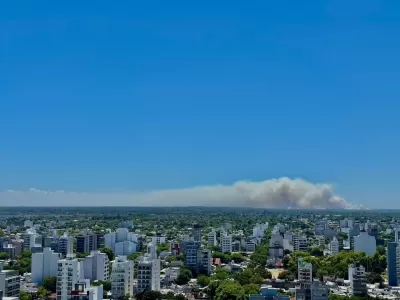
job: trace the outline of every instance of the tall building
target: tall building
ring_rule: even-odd
[[[354,237],[354,251],[357,252],[364,252],[368,255],[373,255],[376,251],[376,240],[374,236],[370,236],[367,232],[361,232],[361,234],[359,235]]]
[[[364,296],[367,294],[366,277],[365,269],[362,265],[358,264],[351,264],[353,265],[349,265],[348,273],[348,277],[350,282],[351,291],[352,295],[357,296]]]
[[[312,271],[312,264],[307,262],[302,259],[304,258],[299,258],[298,261],[298,280],[302,282],[312,282],[313,278]]]
[[[52,276],[57,276],[58,261],[60,258],[60,254],[56,253],[52,250],[49,247],[44,248],[42,253],[32,253],[31,278],[32,282],[41,285],[45,277]]]
[[[198,224],[194,224],[193,226],[192,233],[194,240],[200,242],[202,241],[202,227]]]
[[[80,235],[76,236],[76,252],[79,253],[90,253],[91,251],[98,250],[97,235],[97,234],[87,232]]]
[[[335,236],[330,243],[330,251],[332,255],[337,255],[339,252],[339,242],[337,238]]]
[[[36,238],[40,237],[39,236],[36,232],[36,230],[32,228],[28,228],[25,233],[23,233],[22,237],[24,242],[23,243],[23,250],[29,250],[36,246]]]
[[[90,255],[84,258],[83,262],[84,274],[84,278],[90,280],[92,282],[98,280],[105,281],[109,279],[109,260],[107,255],[97,250],[93,251],[92,250]]]
[[[211,273],[211,260],[212,262],[211,251],[208,249],[202,249],[198,250],[198,272],[202,274],[210,275]]]
[[[314,227],[314,231],[315,235],[324,235],[325,230],[328,228],[328,221],[326,220],[320,220],[316,222],[315,221]]]
[[[157,235],[152,237],[152,241],[151,241],[154,245],[158,246],[159,244],[167,242],[166,241],[166,236],[159,234],[155,234]]]
[[[306,236],[293,235],[293,247],[294,251],[307,251],[308,247],[308,242]]]
[[[189,269],[191,269],[192,273],[197,274],[198,272],[198,252],[201,248],[201,246],[200,242],[198,242],[191,240],[187,240],[182,243],[181,247],[184,254],[185,264]]]
[[[271,236],[269,243],[269,258],[275,260],[283,257],[284,251],[283,242],[283,238],[280,234],[276,233]]]
[[[115,255],[127,256],[137,251],[138,237],[136,234],[132,233],[126,228],[119,228],[114,232],[104,235],[104,242],[106,247],[112,248]]]
[[[207,245],[210,246],[217,246],[218,242],[217,244],[217,234],[215,230],[212,230],[209,234],[208,232],[207,239]]]
[[[133,285],[134,275],[134,263],[135,262],[128,260],[126,256],[117,256],[112,263],[111,280],[111,291],[113,299],[119,299],[123,297],[128,294],[132,296],[134,295]]]
[[[400,242],[400,227],[396,227],[395,229],[394,227],[395,242],[398,243]]]
[[[78,260],[72,256],[68,256],[68,257],[64,259],[58,260],[57,269],[57,276],[56,299],[59,300],[69,300],[71,297],[71,292],[76,284],[83,278],[83,274],[82,265]]]
[[[268,222],[267,222],[263,224],[256,224],[254,228],[253,229],[253,236],[257,238],[263,238],[265,234],[266,229],[268,229]]]
[[[397,268],[398,270],[397,262],[397,258],[398,246],[399,244],[395,242],[389,242],[387,246],[387,269],[388,285],[391,286],[396,286],[398,285],[397,274]]]
[[[18,271],[14,270],[3,270],[3,262],[0,262],[0,291],[2,291],[3,298],[4,297],[18,297],[19,299],[20,291],[20,283],[21,279],[18,273]]]
[[[232,236],[230,235],[222,235],[221,238],[221,252],[224,253],[231,253],[232,251]]]
[[[142,292],[147,290],[160,291],[160,260],[157,258],[153,258],[149,256],[141,256],[138,262],[137,288],[137,292]]]
[[[62,254],[64,257],[68,255],[66,254],[72,254],[73,252],[73,238],[68,236],[65,232],[58,240],[58,253]]]
[[[246,251],[249,252],[254,252],[256,248],[257,244],[257,239],[253,237],[249,237],[247,238],[246,239]]]

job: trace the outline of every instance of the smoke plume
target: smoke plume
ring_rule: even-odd
[[[159,190],[147,192],[82,192],[48,191],[33,189],[26,191],[8,191],[0,192],[0,206],[17,206],[21,205],[28,206],[201,206],[224,207],[228,206],[243,207],[272,208],[299,208],[303,209],[310,208],[355,208],[335,193],[332,184],[316,184],[300,179],[292,179],[285,177],[256,182],[250,181],[239,181],[231,185],[222,185],[204,186],[181,189]]]

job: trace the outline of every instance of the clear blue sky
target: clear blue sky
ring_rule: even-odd
[[[231,183],[240,179],[261,180],[283,176],[300,177],[312,182],[328,182],[337,185],[337,191],[349,201],[373,207],[400,207],[400,158],[400,1],[337,1],[303,1],[117,1],[3,1],[0,5],[0,190],[36,188],[40,189],[78,191],[119,190],[148,190]]]

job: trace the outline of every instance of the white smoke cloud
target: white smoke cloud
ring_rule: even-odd
[[[335,194],[332,184],[316,184],[300,179],[292,179],[285,177],[256,182],[248,181],[239,181],[231,185],[222,185],[204,186],[181,189],[160,190],[147,192],[77,192],[55,191],[44,191],[33,188],[27,191],[15,191],[11,190],[0,192],[0,205],[5,206],[201,206],[224,207],[229,206],[267,208],[356,208],[343,198]]]

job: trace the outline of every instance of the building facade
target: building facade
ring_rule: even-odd
[[[354,251],[357,252],[364,252],[368,255],[373,255],[376,251],[376,240],[374,236],[370,236],[367,232],[361,232],[360,235],[354,237]]]
[[[58,260],[57,267],[57,276],[56,299],[59,300],[69,300],[71,297],[71,292],[76,284],[80,281],[81,277],[81,265],[76,258],[73,258],[72,256],[65,259]]]
[[[32,253],[31,278],[32,282],[41,285],[45,277],[52,276],[57,276],[58,260],[61,258],[59,253],[55,253],[54,251],[49,248],[44,248],[42,253]]]
[[[138,264],[137,287],[137,291],[138,293],[149,290],[158,291],[160,290],[160,259],[154,258],[148,256],[144,256],[139,259]]]
[[[98,280],[105,281],[109,279],[109,260],[107,255],[97,250],[95,251],[91,251],[90,255],[84,258],[83,263],[84,273],[84,277],[92,282]]]
[[[21,278],[19,275],[18,271],[14,270],[3,270],[3,264],[4,263],[0,262],[0,291],[2,291],[3,295],[3,297],[18,297],[19,299],[20,293],[20,286]]]
[[[365,269],[362,265],[358,264],[351,264],[353,265],[349,265],[348,273],[348,277],[350,282],[351,291],[352,295],[361,297],[367,295],[366,276]]]
[[[398,278],[397,271],[398,267],[397,260],[397,252],[399,251],[398,246],[399,244],[395,242],[389,242],[387,246],[387,271],[388,285],[393,287],[394,286],[398,286]]]
[[[89,253],[92,251],[98,250],[98,241],[97,234],[91,233],[86,233],[76,236],[76,252],[79,253]]]
[[[126,295],[134,295],[133,285],[134,275],[134,262],[129,260],[128,260],[126,256],[117,256],[112,263],[111,280],[111,291],[113,299],[120,299]]]
[[[232,236],[230,235],[224,235],[222,236],[221,237],[221,243],[220,248],[221,246],[221,252],[224,253],[231,253],[232,251]]]

